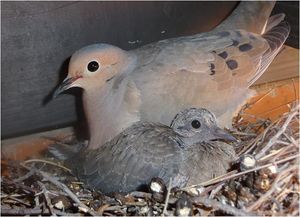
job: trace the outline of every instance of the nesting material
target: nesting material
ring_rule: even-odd
[[[8,215],[148,215],[235,215],[239,216],[248,215],[263,215],[267,216],[276,215],[283,216],[288,215],[299,216],[299,107],[298,103],[291,106],[289,112],[282,115],[279,119],[272,122],[268,120],[259,119],[254,123],[246,123],[238,116],[235,123],[235,136],[239,138],[239,142],[234,146],[241,162],[235,162],[231,171],[226,174],[195,186],[188,186],[182,189],[169,189],[169,183],[164,183],[158,179],[154,179],[149,184],[147,192],[138,191],[132,192],[126,195],[118,194],[105,195],[100,192],[88,188],[71,174],[69,170],[56,160],[46,158],[42,159],[19,162],[2,159],[1,196],[1,215]],[[162,196],[157,198],[156,193]]]

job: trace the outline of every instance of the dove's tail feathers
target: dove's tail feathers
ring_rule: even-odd
[[[282,21],[277,25],[272,28],[262,36],[268,42],[269,46],[269,47],[266,51],[262,56],[260,62],[261,60],[261,62],[260,66],[255,75],[249,82],[249,86],[251,86],[264,72],[268,67],[279,52],[280,51],[288,36],[290,31],[290,26],[287,21]]]
[[[56,158],[64,161],[69,160],[86,147],[87,146],[83,143],[80,143],[72,145],[70,145],[61,143],[59,144],[54,144],[48,147],[48,152]]]
[[[260,34],[264,32],[266,25],[276,1],[241,1],[237,7],[228,18],[225,19],[220,25],[216,27],[216,31],[232,30],[239,29],[243,29],[249,32]]]
[[[284,21],[285,15],[284,13],[279,13],[281,14],[277,14],[270,17],[267,22],[266,25],[264,32],[265,33],[269,32],[272,29],[278,25],[283,21]]]

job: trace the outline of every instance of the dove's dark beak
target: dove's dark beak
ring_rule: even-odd
[[[69,77],[68,79],[68,77],[64,79],[62,83],[59,85],[55,91],[52,96],[53,99],[57,97],[60,94],[66,90],[70,88],[74,81],[75,81],[80,78],[82,77],[79,76],[77,77]]]
[[[234,142],[238,140],[230,134],[230,133],[218,127],[215,127],[212,131],[213,136],[217,139],[221,139],[227,141],[232,141]]]

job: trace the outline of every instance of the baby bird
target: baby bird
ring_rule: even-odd
[[[50,148],[50,152],[61,159],[66,159],[67,164],[78,178],[92,188],[101,190],[103,193],[116,192],[128,192],[139,189],[148,184],[153,177],[161,177],[167,184],[171,177],[173,186],[182,187],[191,184],[196,184],[210,179],[216,176],[224,174],[228,168],[231,161],[235,159],[235,154],[233,148],[229,145],[223,142],[211,141],[216,139],[229,140],[235,140],[235,138],[217,126],[215,117],[212,113],[205,109],[198,109],[192,108],[183,111],[176,115],[170,127],[161,124],[150,122],[137,122],[119,134],[112,140],[95,150],[85,149],[78,152],[72,150],[72,147],[64,147],[54,146]]]

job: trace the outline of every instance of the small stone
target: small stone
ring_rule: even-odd
[[[199,196],[203,191],[204,193],[205,188],[201,186],[197,187],[189,188],[187,191],[187,193],[188,193],[195,196]]]
[[[79,207],[81,206],[78,207],[79,211],[83,211],[81,212],[86,213],[88,212],[87,208],[83,207]]]
[[[253,156],[249,154],[246,154],[242,156],[241,157],[239,161],[240,163],[240,170],[243,171],[251,169],[255,167],[257,162],[254,156]]]
[[[151,193],[158,193],[163,194],[165,193],[167,188],[166,187],[165,183],[164,182],[161,178],[157,177],[153,177],[155,178],[152,178],[150,184],[149,183],[149,188]]]
[[[184,194],[177,200],[176,205],[175,215],[178,216],[191,216],[192,214],[193,206],[191,200],[189,198],[186,194]]]
[[[52,198],[51,202],[56,209],[63,210],[69,209],[72,205],[70,201],[67,197],[63,196],[57,196],[53,198]]]
[[[277,168],[273,165],[268,167],[269,171],[273,174],[277,174]]]
[[[54,207],[60,210],[63,210],[65,207],[62,201],[58,201],[58,202],[54,204]]]

